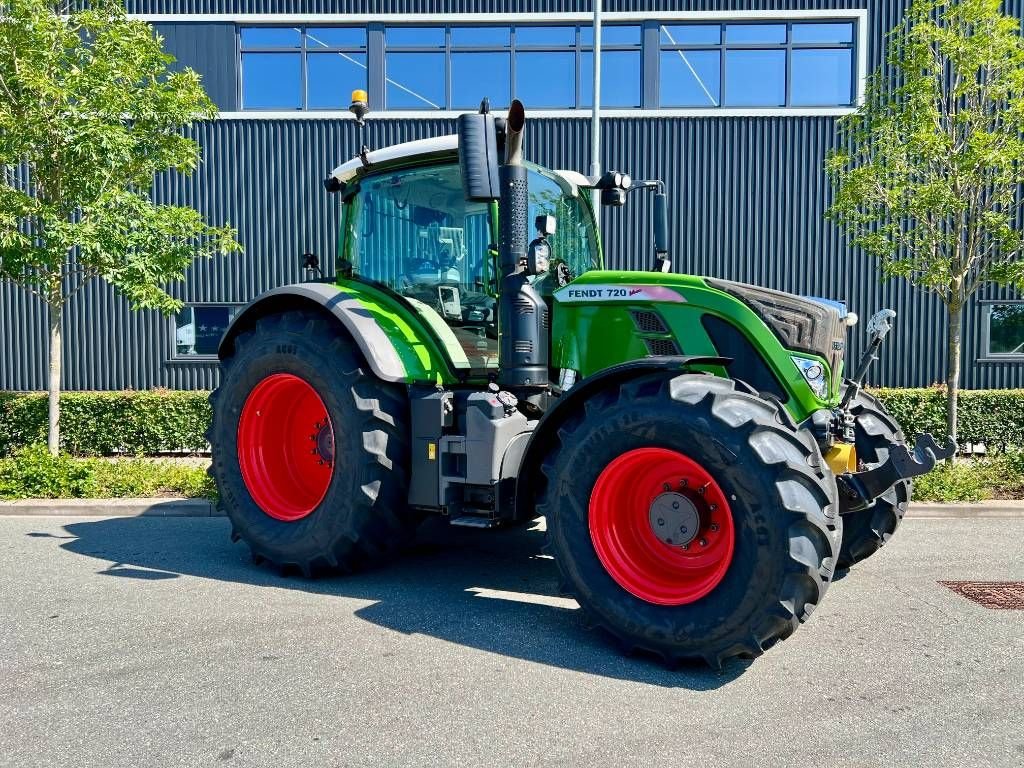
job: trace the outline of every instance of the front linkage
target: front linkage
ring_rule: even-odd
[[[837,475],[837,483],[840,494],[840,513],[846,515],[866,509],[898,483],[927,474],[940,461],[952,458],[956,451],[956,442],[948,436],[944,445],[940,446],[929,432],[915,437],[913,449],[900,439],[889,443],[884,462],[860,471],[848,471]],[[854,416],[850,407],[860,393],[869,368],[878,358],[878,351],[891,329],[896,313],[890,309],[883,309],[870,318],[867,327],[869,345],[859,362],[853,378],[849,380],[839,409],[844,437],[850,444],[854,442]]]

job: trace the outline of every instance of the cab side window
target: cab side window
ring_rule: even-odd
[[[457,164],[411,168],[364,178],[350,212],[347,256],[356,275],[388,285],[423,311],[424,306],[448,323],[473,368],[490,367],[497,364],[497,338],[495,302],[486,289],[488,249],[492,242],[490,209],[487,204],[465,201]]]

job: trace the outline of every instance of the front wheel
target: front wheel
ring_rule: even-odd
[[[755,656],[796,629],[822,599],[831,580],[841,536],[835,481],[811,435],[791,428],[776,404],[736,389],[733,381],[702,375],[665,376],[657,373],[599,392],[560,427],[556,444],[542,466],[546,485],[540,489],[538,511],[546,515],[552,551],[566,587],[593,619],[629,649],[638,648],[657,653],[670,662],[697,657],[716,667],[733,656]]]
[[[912,494],[912,481],[902,479],[866,508],[844,515],[844,531],[838,566],[847,568],[877,552],[894,535],[904,516]],[[850,407],[854,420],[855,444],[858,462],[866,470],[880,465],[888,459],[890,446],[905,442],[905,436],[900,427],[877,398],[861,390],[853,400]]]

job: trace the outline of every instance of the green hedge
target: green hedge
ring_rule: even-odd
[[[62,394],[62,448],[68,452],[79,455],[152,454],[182,451],[199,452],[208,450],[204,435],[210,416],[208,393],[154,390],[118,392],[69,392]],[[981,442],[994,449],[1024,449],[1024,390],[973,390],[962,392],[960,400],[960,437],[963,442]],[[0,456],[8,455],[17,447],[45,441],[47,422],[46,394],[0,392]],[[910,436],[922,432],[931,432],[939,436],[945,433],[945,394],[941,388],[923,389],[872,389]]]
[[[960,393],[959,402],[958,437],[960,442],[984,443],[991,450],[1024,449],[1024,390],[967,390]],[[946,395],[944,388],[935,387],[924,389],[876,389],[871,392],[882,401],[886,408],[902,426],[908,437],[928,431],[939,437],[946,433],[945,419]]]
[[[152,454],[181,451],[198,452],[208,450],[204,434],[211,416],[207,392],[153,390],[114,392],[66,392],[61,395],[61,445],[63,450],[77,455]],[[48,419],[46,393],[22,393],[0,392],[0,456],[9,455],[15,448],[46,441]]]

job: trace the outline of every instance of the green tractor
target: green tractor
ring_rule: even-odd
[[[860,386],[894,315],[884,310],[869,323],[869,350],[844,382],[844,339],[857,317],[840,305],[723,280],[669,273],[665,186],[611,172],[596,179],[523,161],[525,112],[517,100],[504,120],[490,113],[485,102],[478,113],[459,116],[458,133],[360,153],[331,172],[325,187],[341,197],[342,217],[335,277],[273,289],[240,312],[220,343],[221,385],[213,395],[212,469],[234,536],[247,542],[255,559],[307,574],[357,570],[399,550],[427,515],[445,516],[452,525],[493,528],[545,516],[548,542],[566,592],[625,648],[654,652],[670,662],[699,658],[716,667],[734,656],[752,657],[791,634],[822,600],[835,571],[875,552],[896,530],[909,498],[910,480],[954,452],[926,435],[908,447],[896,422]],[[655,252],[650,272],[605,271],[591,199],[614,208],[636,193],[653,193]],[[366,107],[357,97],[353,109],[361,126]]]

